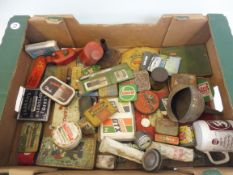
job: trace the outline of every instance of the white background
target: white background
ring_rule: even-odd
[[[41,15],[50,14],[73,14],[77,18],[80,23],[151,23],[155,22],[162,14],[176,13],[180,14],[185,13],[199,13],[203,14],[214,13],[220,13],[225,15],[228,19],[231,29],[233,29],[233,0],[16,0],[0,0],[0,41],[5,29],[7,22],[9,18],[15,15],[36,15],[43,14]]]

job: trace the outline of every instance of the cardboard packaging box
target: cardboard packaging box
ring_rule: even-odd
[[[89,41],[99,41],[100,38],[105,38],[111,47],[124,49],[143,46],[155,48],[192,45],[197,44],[202,44],[206,46],[207,52],[210,59],[210,63],[212,70],[212,75],[209,77],[215,86],[219,87],[223,103],[224,112],[223,119],[233,119],[233,110],[232,106],[233,98],[233,91],[232,70],[233,61],[232,57],[233,53],[233,40],[227,20],[224,15],[218,14],[210,14],[206,16],[199,14],[192,15],[163,15],[158,22],[154,24],[134,24],[96,25],[80,24],[74,17],[69,15],[61,16],[36,16],[32,17],[26,16],[15,16],[11,18],[6,29],[5,35],[0,46],[0,56],[1,60],[0,69],[0,143],[0,173],[21,174],[32,174],[36,173],[45,174],[74,174],[78,173],[91,175],[96,174],[96,170],[92,171],[68,171],[42,167],[17,167],[16,161],[17,145],[20,135],[20,122],[16,120],[16,114],[14,110],[15,103],[19,87],[25,84],[27,76],[33,62],[24,51],[24,44],[29,44],[51,40],[55,40],[60,48],[64,47],[82,47]],[[229,168],[225,167],[205,168],[194,168],[190,167],[185,170],[180,169],[180,171],[188,171],[194,174],[207,174],[208,171],[226,175],[231,174],[232,170],[228,164]],[[179,169],[175,172],[167,172],[164,174],[179,174]],[[135,170],[131,173],[138,174],[146,174],[146,172],[136,172]],[[103,172],[100,174],[113,174],[118,172]],[[128,174],[128,171],[121,171],[121,174]]]

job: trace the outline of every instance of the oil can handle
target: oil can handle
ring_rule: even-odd
[[[211,163],[216,164],[214,165],[218,165],[222,164],[227,163],[230,159],[228,152],[222,152],[220,153],[224,154],[225,158],[221,160],[215,161],[212,157],[210,153],[211,152],[205,152],[207,155]]]

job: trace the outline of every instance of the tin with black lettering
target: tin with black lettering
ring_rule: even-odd
[[[24,89],[23,96],[23,98],[21,102],[20,110],[17,117],[17,120],[37,121],[44,121],[44,122],[48,120],[48,118],[50,111],[50,106],[51,100],[46,96],[39,90]]]

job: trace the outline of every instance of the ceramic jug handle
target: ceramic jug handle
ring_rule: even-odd
[[[216,161],[214,160],[213,159],[210,153],[211,152],[205,152],[207,155],[211,163],[216,164],[214,165],[218,165],[222,164],[227,163],[230,159],[228,152],[220,152],[225,155],[225,158],[221,160]]]

